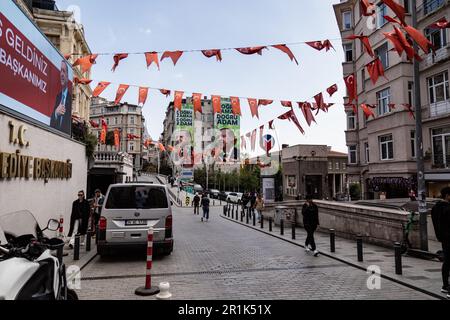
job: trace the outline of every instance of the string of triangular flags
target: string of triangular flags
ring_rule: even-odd
[[[80,66],[82,74],[88,72],[96,62],[97,58],[101,55],[113,55],[113,62],[112,71],[114,72],[117,68],[122,60],[126,59],[131,55],[144,55],[147,68],[149,68],[153,63],[160,71],[160,62],[167,58],[171,59],[174,67],[185,52],[201,52],[205,57],[210,58],[215,57],[218,62],[223,61],[222,51],[235,50],[245,55],[263,54],[263,50],[269,50],[269,48],[274,48],[279,50],[286,54],[289,58],[292,61],[299,65],[298,60],[288,46],[293,46],[301,44],[305,44],[319,51],[323,50],[328,51],[331,49],[335,50],[330,40],[326,40],[300,42],[296,42],[288,44],[275,44],[250,47],[211,49],[181,50],[156,52],[158,51],[131,53],[101,53],[86,55],[82,56],[79,54],[75,53],[65,55],[65,59],[69,59],[73,56],[81,56],[74,61],[73,67]]]

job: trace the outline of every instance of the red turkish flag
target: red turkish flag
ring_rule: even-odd
[[[327,91],[330,96],[330,97],[334,96],[332,95],[338,91],[338,87],[337,84],[335,84],[333,85],[328,88],[327,87]]]
[[[327,52],[332,48],[334,50],[335,50],[331,42],[329,41],[331,40],[325,40],[323,43],[323,48],[325,48]]]
[[[202,94],[200,93],[193,93],[192,99],[193,99],[194,112],[197,112],[202,113],[202,106],[201,102],[202,98]]]
[[[397,52],[400,57],[404,51],[404,48],[402,44],[396,34],[395,30],[393,31],[388,33],[384,32],[383,34],[385,37],[387,39],[392,43],[394,47],[393,49]]]
[[[80,65],[81,67],[81,73],[83,74],[91,69],[92,65],[96,63],[96,60],[98,56],[98,54],[93,54],[91,55],[90,55],[79,58],[74,62],[73,67]]]
[[[139,100],[138,105],[140,105],[144,106],[147,100],[149,88],[145,87],[140,87],[139,90]]]
[[[74,77],[74,81],[75,85],[81,84],[83,85],[87,85],[91,83],[92,81],[92,80],[84,78],[80,79],[78,77]]]
[[[113,60],[114,60],[114,64],[112,68],[113,73],[114,72],[119,64],[121,60],[125,59],[129,56],[128,55],[127,53],[122,53],[114,55]]]
[[[291,50],[284,44],[279,44],[281,45],[275,45],[271,46],[273,47],[280,50],[288,55],[292,62],[293,60],[298,66],[298,62]]]
[[[395,26],[394,25],[394,29],[395,35],[400,43],[403,49],[406,53],[409,60],[413,60],[413,59],[416,55],[416,54],[413,47],[407,39],[406,37],[400,29]]]
[[[99,83],[95,89],[94,89],[92,97],[97,97],[112,83],[108,82],[99,82]]]
[[[149,52],[145,53],[145,54],[147,66],[148,69],[153,62],[157,65],[159,71],[160,69],[160,67],[158,58],[158,54],[155,52]]]
[[[184,93],[183,91],[175,91],[174,100],[174,108],[179,110],[180,112],[182,109],[182,101]]]
[[[121,148],[120,147],[120,134],[119,129],[116,128],[114,131],[114,144],[117,149]]]
[[[254,47],[240,48],[236,48],[237,51],[243,54],[249,55],[256,54],[262,55],[262,51],[263,49],[267,49],[268,48],[264,46],[260,46],[258,47]]]
[[[353,103],[352,102],[357,100],[357,86],[356,79],[354,75],[355,74],[353,74],[346,76],[344,79],[348,92],[349,103]]]
[[[222,113],[221,102],[221,96],[215,95],[213,95],[211,96],[213,109],[214,114],[217,114]]]
[[[305,134],[305,132],[300,124],[300,123],[297,117],[293,111],[294,110],[291,110],[289,115],[290,117],[290,121],[292,121],[297,127],[302,134]]]
[[[381,2],[385,3],[397,16],[403,25],[406,25],[405,18],[406,15],[405,8],[397,3],[393,0],[381,0]]]
[[[254,129],[252,133],[251,134],[251,150],[254,151],[256,146],[256,141],[257,129]]]
[[[239,97],[230,97],[231,102],[232,106],[232,111],[234,115],[241,115],[240,101]]]
[[[258,102],[258,107],[262,105],[265,106],[269,105],[273,103],[273,100],[260,99]]]
[[[368,0],[360,0],[360,15],[363,16],[371,16],[376,13],[374,4],[369,2]]]
[[[324,47],[323,43],[320,41],[313,41],[309,42],[306,42],[306,44],[319,51],[321,51]]]
[[[394,108],[395,110],[395,104],[391,103],[389,104],[388,105],[389,109],[391,112]]]
[[[365,104],[361,104],[361,108],[362,108],[366,118],[367,120],[371,115],[374,119],[375,117],[375,115],[369,106],[370,105]]]
[[[272,121],[269,121],[269,129],[274,130],[273,124],[274,122],[274,120],[270,120]]]
[[[221,51],[217,49],[212,49],[214,50],[202,50],[203,55],[209,58],[216,56],[217,61],[222,61],[222,58]]]
[[[160,89],[160,92],[167,97],[171,94],[171,91],[166,89]]]
[[[359,39],[362,43],[365,48],[366,52],[372,57],[374,57],[375,56],[371,45],[369,40],[368,36],[364,36],[363,34],[359,35],[353,35],[346,37],[346,39],[351,40]]]
[[[252,117],[256,117],[255,116],[259,119],[258,107],[257,100],[258,99],[248,98],[248,101],[252,116]]]
[[[445,17],[430,25],[428,28],[433,29],[443,29],[450,28],[450,22],[447,21]]]
[[[427,55],[433,47],[433,44],[418,30],[411,26],[402,23],[388,16],[384,16],[384,17],[387,21],[401,25],[406,32],[417,44]],[[400,37],[399,33],[402,33],[397,31],[396,32],[396,33],[399,37],[403,44],[403,42],[400,38]],[[418,56],[416,53],[415,55],[416,59]]]
[[[292,108],[292,102],[290,101],[281,101],[281,105],[284,107],[287,107]]]
[[[103,117],[101,119],[102,128],[100,138],[100,142],[103,144],[107,143],[106,142],[106,136],[108,128],[107,124]]]
[[[377,56],[377,58],[366,65],[368,72],[373,83],[374,85],[379,80],[377,79],[381,76],[384,76],[384,69],[381,61]]]
[[[159,148],[161,152],[165,152],[166,150],[163,144],[159,143]]]
[[[89,122],[93,128],[99,128],[100,125],[98,125],[100,124],[92,120],[89,121]]]
[[[121,100],[125,94],[129,87],[129,85],[124,84],[120,84],[119,88],[118,89],[116,94],[115,103],[116,105],[120,103]]]
[[[301,109],[306,121],[309,127],[313,121],[316,122],[314,117],[311,111],[311,107],[310,103],[306,102],[300,102],[298,103],[300,108]]]
[[[161,59],[162,62],[165,58],[171,58],[173,62],[174,66],[175,66],[181,56],[182,56],[183,52],[184,51],[165,51],[162,56]]]
[[[327,112],[327,107],[325,103],[324,102],[323,95],[324,94],[320,93],[315,96],[314,97],[315,100],[317,105],[317,108],[325,112]]]
[[[408,111],[411,118],[415,119],[415,115],[410,104],[403,104],[404,108]]]

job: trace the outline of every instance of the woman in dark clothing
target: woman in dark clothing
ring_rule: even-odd
[[[302,209],[303,221],[304,227],[307,233],[307,236],[305,244],[305,248],[307,252],[313,251],[315,257],[320,253],[316,250],[316,246],[314,238],[314,233],[319,225],[318,209],[317,204],[313,203],[312,196],[306,196],[306,202]]]
[[[86,235],[88,227],[88,223],[90,212],[90,206],[88,201],[84,197],[84,191],[78,191],[78,199],[73,202],[70,223],[70,228],[69,232],[68,237],[72,238],[70,241],[70,245],[73,246],[74,238],[71,236],[76,228],[76,233],[82,235],[82,236]],[[82,239],[81,243],[84,243],[84,239]]]

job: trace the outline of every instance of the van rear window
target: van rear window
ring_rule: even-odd
[[[153,209],[168,208],[168,203],[165,189],[160,187],[146,186],[124,186],[122,187],[115,187],[110,190],[105,207],[107,209]]]

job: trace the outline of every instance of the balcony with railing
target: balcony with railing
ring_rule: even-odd
[[[434,52],[430,52],[429,54],[425,56],[422,62],[420,62],[420,70],[422,71],[426,69],[431,67],[436,64],[441,63],[450,59],[450,44],[447,44],[447,45],[443,47],[438,49]]]
[[[448,4],[448,0],[423,0],[423,4],[421,6],[417,7],[417,18],[419,21],[424,18],[436,12]]]
[[[450,114],[450,100],[447,100],[439,102],[431,104],[430,105],[429,109],[430,111],[430,118],[438,117],[443,115],[447,115]]]

